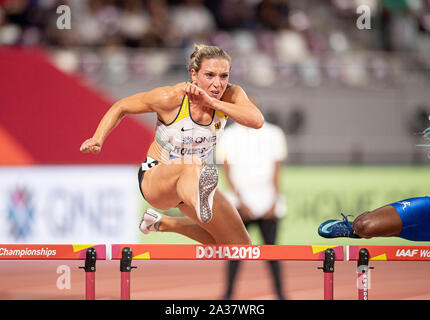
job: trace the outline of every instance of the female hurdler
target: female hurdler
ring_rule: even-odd
[[[257,129],[263,126],[264,119],[260,111],[249,99],[240,86],[228,84],[231,67],[231,60],[227,53],[219,47],[198,45],[190,57],[188,68],[192,82],[184,82],[171,86],[157,88],[150,91],[136,94],[118,101],[109,109],[100,122],[92,138],[85,140],[80,149],[84,153],[99,153],[106,138],[125,115],[155,112],[158,118],[154,141],[149,148],[146,159],[138,173],[139,185],[143,196],[150,205],[161,210],[178,207],[185,217],[172,217],[161,214],[150,208],[143,215],[139,228],[144,234],[154,231],[179,233],[203,244],[251,244],[249,236],[237,211],[217,187],[218,173],[215,165],[205,163],[212,155],[213,148],[221,136],[228,117],[242,125]]]

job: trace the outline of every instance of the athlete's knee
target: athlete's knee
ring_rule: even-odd
[[[193,174],[197,172],[199,173],[203,167],[203,164],[200,158],[196,156],[194,156],[185,158],[184,159],[182,170],[182,174]]]
[[[245,243],[243,244],[248,245],[252,245],[252,242],[250,236],[248,235],[245,240]]]
[[[243,234],[240,238],[239,242],[236,244],[241,245],[252,245],[252,242],[250,237],[248,233],[246,231],[246,234]]]
[[[353,223],[353,227],[355,234],[363,238],[369,238],[373,236],[375,232],[376,228],[376,224],[375,222],[370,215],[366,214],[369,212],[366,212],[355,219]]]

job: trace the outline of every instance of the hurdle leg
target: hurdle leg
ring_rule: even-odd
[[[359,252],[359,256],[357,264],[357,278],[358,296],[358,300],[368,300],[369,279],[368,274],[369,269],[373,269],[372,267],[368,267],[369,259],[369,252],[366,248],[362,248]]]
[[[334,269],[335,253],[333,249],[330,248],[325,250],[325,257],[323,265],[323,267],[319,267],[318,269],[322,269],[324,274],[324,300],[333,300],[334,294]]]
[[[85,266],[83,267],[78,267],[85,270],[86,278],[86,285],[85,294],[86,300],[95,300],[95,283],[96,259],[97,255],[96,254],[96,250],[93,248],[88,248],[86,252]]]
[[[132,269],[137,267],[131,266],[132,258],[132,252],[131,248],[127,247],[125,247],[122,251],[122,255],[120,264],[121,278],[121,300],[130,300],[130,274]]]

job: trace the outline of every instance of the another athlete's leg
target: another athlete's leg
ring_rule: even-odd
[[[369,212],[365,212],[356,218],[353,223],[353,227],[355,234],[362,238],[382,237],[386,237],[399,236],[402,231],[402,222],[400,217],[398,213],[393,206],[387,205]]]

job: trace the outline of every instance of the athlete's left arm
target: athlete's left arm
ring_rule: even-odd
[[[241,87],[236,85],[233,85],[227,89],[223,96],[222,101],[220,100],[212,99],[211,107],[216,110],[220,111],[228,116],[234,121],[242,125],[256,129],[258,129],[262,127],[264,123],[264,118],[261,112],[249,99],[245,92]]]

